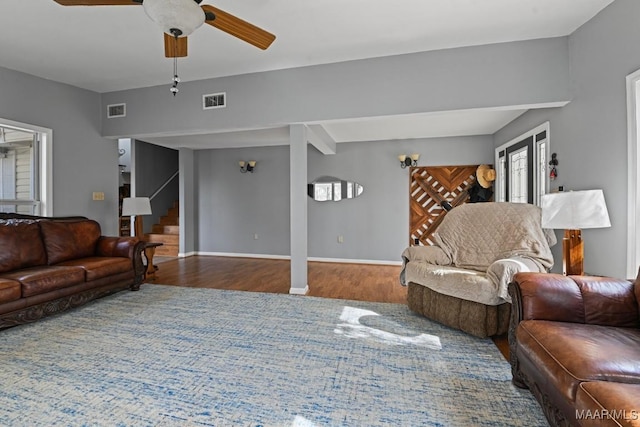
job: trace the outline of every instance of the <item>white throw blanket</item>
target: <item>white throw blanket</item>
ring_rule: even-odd
[[[433,236],[436,245],[427,247],[419,246],[408,247],[402,254],[403,266],[400,277],[401,284],[406,285],[409,281],[423,285],[442,293],[492,305],[510,300],[507,291],[507,286],[514,274],[520,271],[547,271],[553,266],[553,258],[549,245],[555,244],[555,234],[541,229],[541,210],[534,205],[510,203],[467,203],[449,211]],[[412,268],[407,269],[407,263],[423,263]],[[475,274],[460,275],[470,269]],[[460,283],[460,277],[464,277],[467,283]]]

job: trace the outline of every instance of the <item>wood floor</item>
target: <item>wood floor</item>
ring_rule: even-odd
[[[159,263],[154,282],[169,285],[276,293],[289,293],[290,285],[290,261],[284,260],[203,256],[170,259]],[[309,296],[377,302],[406,303],[407,289],[399,284],[400,266],[308,262],[308,274]]]
[[[290,262],[285,260],[205,256],[194,256],[185,258],[160,258],[154,282],[167,285],[276,293],[289,293],[290,283]],[[308,262],[308,274],[309,296],[376,302],[406,303],[407,288],[399,284],[400,266],[314,262]],[[508,344],[505,336],[494,338],[494,342],[508,360]]]

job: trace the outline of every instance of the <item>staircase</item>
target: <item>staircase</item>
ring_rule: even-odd
[[[174,201],[174,205],[168,210],[167,215],[160,218],[160,223],[152,225],[152,232],[145,235],[145,240],[149,242],[156,242],[163,243],[163,245],[156,248],[155,253],[156,256],[168,256],[177,257],[179,250],[179,203]]]

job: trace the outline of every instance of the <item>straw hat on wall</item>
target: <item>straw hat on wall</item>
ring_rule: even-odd
[[[481,187],[485,188],[489,188],[492,186],[492,182],[496,180],[496,172],[491,166],[487,165],[480,165],[476,171],[476,178]]]

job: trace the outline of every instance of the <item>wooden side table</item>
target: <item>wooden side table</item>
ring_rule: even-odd
[[[145,281],[153,281],[156,279],[155,272],[159,269],[153,263],[153,259],[155,252],[155,248],[163,245],[163,243],[157,242],[145,242],[144,252],[147,262],[145,270]]]

